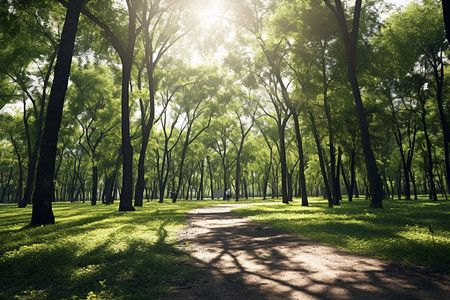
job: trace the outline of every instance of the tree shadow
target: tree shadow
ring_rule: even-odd
[[[169,233],[166,227],[172,224],[173,219],[184,218],[184,213],[142,212],[128,215],[121,213],[111,212],[95,216],[82,217],[76,220],[61,222],[57,225],[34,228],[21,228],[21,234],[26,235],[27,239],[20,240],[15,249],[7,249],[0,257],[0,299],[85,299],[89,294],[108,299],[160,299],[168,292],[173,283],[192,277],[192,267],[179,268],[186,254],[177,249],[175,244],[168,240]],[[143,233],[152,237],[136,237],[133,231],[144,226]],[[154,219],[158,221],[149,224],[157,224],[154,229],[145,224]],[[91,243],[92,247],[87,250],[78,248]],[[64,242],[58,243],[57,239],[64,239]]]
[[[195,281],[180,287],[171,295],[172,299],[332,299],[443,299],[450,297],[450,276],[434,273],[423,268],[414,268],[356,255],[329,247],[244,219],[233,213],[222,211],[215,213],[206,209],[190,215],[190,226],[182,233],[184,249],[192,254],[196,259],[196,265],[202,269]]]

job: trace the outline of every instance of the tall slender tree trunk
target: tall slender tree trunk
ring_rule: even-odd
[[[204,198],[204,160],[203,158],[200,167],[200,173],[201,171],[200,179],[199,192],[199,196],[200,200],[203,200]]]
[[[62,118],[63,105],[68,83],[76,33],[77,31],[79,17],[83,1],[81,0],[70,0],[68,6],[65,20],[62,32],[59,50],[55,67],[54,78],[48,104],[45,126],[41,145],[39,161],[36,174],[35,192],[33,196],[33,207],[31,225],[37,225],[54,224],[55,220],[52,209],[51,203],[54,196],[54,186],[53,181],[58,135]]]
[[[426,124],[425,117],[425,113],[423,113],[421,118],[423,126],[424,126],[424,134],[426,142],[427,152],[427,169],[429,180],[430,193],[430,197],[433,201],[437,201],[437,194],[435,185],[434,181],[433,164],[432,153],[431,142],[429,138],[428,131]]]
[[[334,200],[334,204],[336,205],[340,205],[340,201],[342,198],[341,194],[340,181],[340,173],[342,162],[342,150],[339,146],[338,149],[338,156],[336,168],[336,191],[336,199]]]
[[[132,204],[133,186],[133,174],[132,170],[133,160],[133,149],[131,143],[130,131],[129,92],[128,86],[131,75],[132,59],[131,55],[126,55],[128,56],[122,59],[122,85],[121,108],[122,116],[121,120],[122,130],[122,169],[123,173],[122,180],[122,189],[119,206],[119,211],[134,211],[135,209]]]
[[[307,192],[306,188],[305,171],[305,167],[304,156],[303,147],[302,136],[300,131],[298,115],[299,114],[293,113],[294,124],[295,128],[297,144],[298,151],[299,157],[299,173],[300,189],[302,201],[302,206],[308,206]]]
[[[143,207],[143,196],[145,185],[145,155],[148,147],[148,143],[151,129],[146,126],[142,129],[142,140],[141,147],[139,155],[138,164],[138,174],[135,189],[135,199],[134,206]]]
[[[320,166],[323,179],[325,187],[325,194],[328,201],[328,203],[329,207],[333,207],[333,202],[329,185],[327,177],[325,165],[321,147],[318,135],[314,116],[311,111],[309,113],[312,124],[313,134],[317,149],[318,153]]]
[[[362,101],[356,74],[356,63],[353,59],[349,66],[349,75],[355,101],[360,131],[363,150],[368,178],[370,189],[371,198],[370,207],[373,208],[382,208],[383,189],[376,162],[370,143],[370,138],[365,110]]]
[[[442,0],[443,12],[443,14],[445,26],[447,41],[449,44],[450,42],[450,1],[448,0]]]
[[[214,200],[214,193],[213,178],[211,166],[210,158],[209,156],[205,157],[207,158],[208,169],[209,171],[210,183],[211,195],[211,199]]]
[[[97,199],[98,181],[98,167],[95,165],[93,165],[93,183],[92,190],[91,205],[96,205]]]
[[[240,188],[240,175],[241,177],[240,170],[240,155],[239,150],[237,154],[236,165],[236,170],[235,176],[236,174],[235,183],[235,201],[237,202],[239,201],[240,193],[241,193]]]
[[[278,126],[278,132],[280,143],[279,147],[280,153],[281,175],[282,200],[283,203],[287,204],[289,203],[288,190],[288,186],[287,188],[288,183],[287,176],[288,172],[286,156],[285,134],[285,130],[288,118],[286,116],[285,120],[277,122]]]
[[[333,204],[335,205],[339,205],[339,196],[337,184],[338,179],[336,175],[336,159],[334,143],[334,139],[333,128],[332,124],[330,107],[328,103],[328,81],[326,67],[325,50],[325,46],[322,45],[321,57],[322,63],[322,81],[323,89],[322,93],[324,104],[324,109],[327,122],[328,135],[329,139],[329,146],[330,164],[329,181]]]
[[[155,117],[155,93],[154,72],[155,64],[153,60],[153,52],[149,30],[149,25],[148,23],[144,30],[145,40],[145,63],[147,72],[149,89],[149,117],[146,124],[145,121],[145,115],[144,106],[141,104],[142,132],[142,137],[141,150],[139,155],[138,170],[138,174],[135,191],[135,206],[143,206],[143,200],[145,165],[145,157],[151,130],[152,129]]]
[[[178,181],[178,185],[174,196],[172,202],[175,203],[176,203],[177,198],[182,184],[183,184],[183,168],[186,155],[189,143],[190,136],[191,130],[191,125],[193,124],[190,124],[187,130],[185,142],[184,142],[182,150],[182,154],[180,163],[179,168]]]

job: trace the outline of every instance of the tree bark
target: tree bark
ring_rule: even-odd
[[[33,196],[33,207],[31,225],[37,225],[54,224],[55,220],[52,209],[51,203],[54,196],[54,186],[53,181],[58,135],[62,118],[63,105],[68,83],[76,33],[77,31],[79,17],[83,1],[81,0],[70,0],[68,6],[65,20],[62,32],[60,46],[58,53],[53,82],[48,104],[45,126],[41,145],[39,161],[36,174],[35,192]]]

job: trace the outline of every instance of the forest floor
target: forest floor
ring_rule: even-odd
[[[294,234],[288,234],[240,216],[230,210],[247,204],[226,204],[195,209],[189,213],[187,227],[179,234],[182,241],[180,248],[190,253],[194,258],[193,264],[200,270],[193,281],[174,283],[178,285],[170,295],[168,299],[347,299],[450,299],[450,276],[433,272],[425,268],[407,266],[386,261],[357,255],[312,241]]]

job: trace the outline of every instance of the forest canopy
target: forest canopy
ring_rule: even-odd
[[[17,203],[21,208],[33,203],[33,224],[54,223],[50,204],[55,201],[90,201],[92,205],[120,202],[119,210],[132,210],[150,200],[175,202],[179,199],[280,198],[284,204],[297,199],[306,207],[310,196],[324,196],[330,207],[364,194],[373,208],[381,208],[383,199],[395,198],[413,200],[423,193],[436,202],[439,193],[446,199],[450,189],[449,121],[448,43],[441,0],[405,1],[404,6],[396,6],[389,1],[255,0],[214,1],[210,0],[69,0],[49,1],[5,0],[0,9],[0,203]]]

